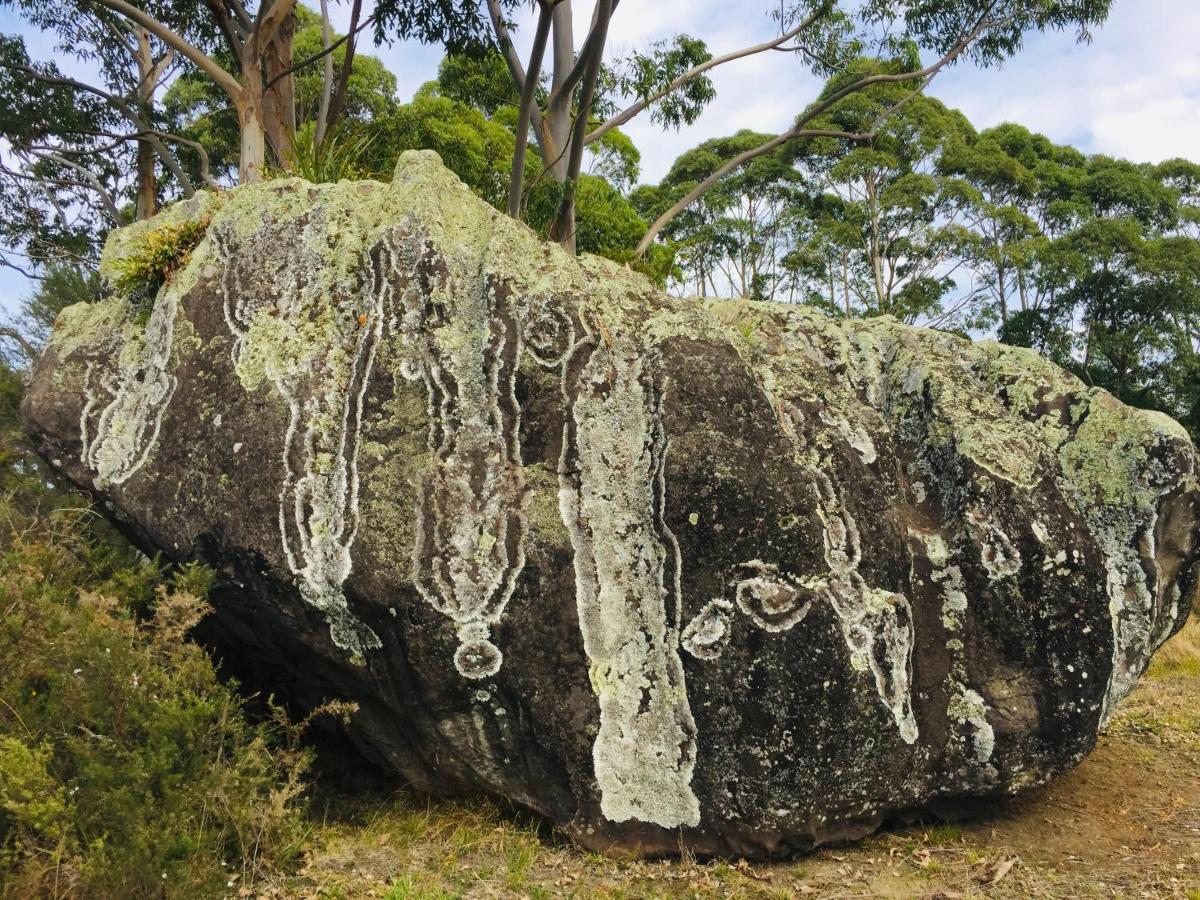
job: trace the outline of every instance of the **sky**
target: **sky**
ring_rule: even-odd
[[[1002,67],[982,71],[965,64],[942,71],[929,93],[964,112],[977,129],[1012,120],[1089,153],[1103,153],[1148,163],[1178,156],[1200,159],[1200,0],[1114,0],[1111,14],[1089,44],[1077,44],[1073,32],[1030,35],[1021,51]],[[624,127],[642,153],[642,182],[657,182],[679,154],[707,139],[747,128],[767,132],[783,130],[813,97],[819,85],[792,54],[767,52],[711,70],[718,96],[691,127],[665,133],[643,115]],[[612,56],[682,31],[705,40],[714,55],[764,41],[776,31],[767,11],[772,4],[755,0],[623,0],[610,26],[609,47]],[[402,101],[435,75],[441,49],[408,42],[371,48],[397,76]],[[0,269],[0,309],[12,311],[31,286],[11,270]],[[53,43],[23,27],[9,12],[0,12],[0,33],[24,32],[32,51],[51,59]],[[591,5],[582,0],[576,8],[577,41],[583,40]],[[346,28],[349,3],[331,3],[335,27]],[[515,40],[520,49],[532,30],[531,15]]]

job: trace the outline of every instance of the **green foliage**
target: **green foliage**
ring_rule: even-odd
[[[213,177],[234,180],[237,170],[240,143],[238,122],[236,112],[222,91],[199,71],[189,69],[181,73],[170,85],[163,98],[163,112],[171,131],[202,145],[207,152]],[[190,147],[180,146],[177,152],[193,179],[200,178],[199,157]],[[232,60],[217,55],[217,60],[231,65]]]
[[[43,62],[31,57],[23,37],[0,35],[0,139],[5,143],[5,165],[0,168],[0,258],[22,268],[67,258],[87,260],[96,256],[113,213],[99,203],[90,178],[111,197],[128,196],[131,161],[126,147],[106,148],[112,141],[97,134],[125,129],[125,123],[97,96],[76,91],[65,85],[39,79],[62,79],[65,75],[54,62]],[[23,9],[21,15],[34,17],[33,11]]]
[[[1194,341],[1200,309],[1200,245],[1192,219],[1196,167],[1181,160],[1155,167],[1100,156],[1088,157],[1008,123],[986,131],[947,152],[942,164],[965,177],[978,193],[972,204],[979,234],[969,264],[978,273],[1002,340],[1035,348],[1090,383],[1105,387],[1127,403],[1166,411],[1200,435],[1200,373]]]
[[[199,218],[161,224],[141,235],[132,251],[114,260],[112,284],[115,291],[131,300],[143,313],[147,313],[155,295],[176,271],[186,266],[193,250],[203,239],[212,217],[206,215]]]
[[[351,124],[366,122],[389,113],[396,107],[397,78],[378,57],[356,51],[347,87],[345,117]],[[297,123],[316,122],[323,85],[323,59],[298,71],[293,80]],[[323,42],[319,17],[302,7],[298,7],[298,25],[293,41],[293,58],[297,61],[310,58],[322,50]],[[330,53],[334,63],[335,76],[343,69],[347,45],[342,44]],[[331,40],[337,40],[337,35],[331,35]]]
[[[423,90],[408,104],[402,105],[392,114],[373,123],[371,133],[374,137],[368,157],[375,171],[390,172],[400,153],[410,149],[432,149],[438,152],[446,166],[454,172],[477,194],[498,209],[505,207],[515,139],[512,131],[496,120],[489,119],[479,110],[460,101]]]
[[[629,260],[637,243],[645,232],[645,224],[628,200],[605,179],[590,175],[580,175],[576,196],[577,244],[579,252],[588,252],[619,261]]]
[[[808,139],[797,145],[797,164],[824,190],[809,201],[812,230],[805,236],[807,249],[815,252],[788,261],[802,266],[800,274],[818,274],[822,290],[813,289],[808,298],[843,314],[890,314],[909,321],[936,319],[943,300],[956,286],[946,272],[971,246],[972,234],[962,224],[974,193],[966,181],[942,169],[939,164],[947,147],[967,140],[975,132],[962,114],[927,96],[910,96],[912,85],[886,82],[849,95],[811,123],[812,127],[867,134],[888,110],[886,122],[871,142],[859,143],[833,138]],[[854,59],[822,92],[826,95],[864,76],[903,73],[916,63],[905,59]],[[816,260],[816,273],[802,269]]]
[[[711,59],[705,42],[685,34],[654,42],[647,53],[633,53],[621,62],[614,73],[612,88],[620,95],[649,100],[656,96],[677,78],[692,68]],[[716,95],[714,84],[705,74],[690,79],[650,106],[650,120],[660,126],[674,128],[692,124]]]
[[[1101,24],[1107,16],[1112,0],[902,0],[865,0],[860,4],[854,4],[858,16],[866,26],[885,31],[893,36],[892,45],[920,47],[942,54],[949,51],[983,19],[994,23],[963,53],[963,57],[981,66],[996,65],[1020,50],[1027,32],[1047,30],[1073,30],[1080,40],[1087,40],[1091,28]]]
[[[297,746],[298,728],[280,720],[254,725],[245,715],[237,692],[217,679],[211,660],[185,636],[207,610],[202,598],[212,574],[193,565],[168,579],[117,538],[78,495],[56,488],[20,436],[16,413],[21,379],[7,368],[0,368],[0,896],[192,897],[221,895],[235,877],[244,885],[293,859],[305,830],[299,799],[309,755]]]
[[[299,128],[293,144],[293,164],[291,173],[273,171],[274,175],[294,175],[315,183],[332,183],[345,179],[359,179],[369,177],[374,173],[367,167],[371,146],[375,139],[372,134],[355,131],[343,125],[326,134],[323,141],[317,142],[315,124],[310,122]]]
[[[589,164],[589,174],[604,178],[620,191],[628,191],[636,184],[640,171],[641,154],[630,137],[617,128],[612,128],[586,148],[592,159]]]
[[[376,43],[390,43],[394,40],[415,39],[425,43],[444,46],[450,53],[465,54],[480,54],[492,48],[493,41],[491,28],[484,5],[472,0],[377,0],[374,6]],[[500,9],[512,8],[517,5],[516,0],[499,0]]]
[[[720,293],[727,282],[736,293],[759,300],[779,296],[787,275],[780,260],[796,240],[802,177],[793,165],[792,154],[783,149],[760,156],[725,178],[669,224],[665,232],[680,268],[678,279],[701,295]],[[647,221],[655,218],[731,158],[766,141],[769,136],[744,129],[732,136],[708,140],[678,158],[660,185],[639,187],[631,196],[634,206]]]
[[[520,96],[513,82],[506,63],[498,50],[474,56],[449,53],[438,67],[437,92],[441,95],[477,109],[489,118],[504,108],[517,108]]]

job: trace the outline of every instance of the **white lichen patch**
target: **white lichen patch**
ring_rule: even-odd
[[[971,731],[972,759],[976,764],[983,765],[990,761],[995,747],[995,736],[993,727],[987,720],[988,707],[982,696],[975,691],[959,684],[948,705],[947,713],[950,721],[966,727]]]
[[[559,504],[573,544],[578,613],[593,686],[600,705],[600,727],[592,749],[603,815],[616,823],[635,819],[665,827],[696,826],[700,819],[699,803],[690,786],[695,759],[696,735],[679,655],[680,565],[678,545],[663,519],[665,486],[663,476],[667,448],[661,422],[661,391],[643,357],[627,345],[609,344],[613,337],[590,334],[578,343],[564,371],[564,391],[571,411],[564,432]],[[718,622],[709,620],[692,630],[719,641]]]
[[[955,565],[933,571],[932,578],[942,587],[943,595],[942,618],[943,625],[949,632],[961,629],[968,607],[968,599],[963,590],[963,576],[959,567]]]
[[[711,660],[719,658],[724,647],[728,643],[731,632],[731,621],[734,610],[733,604],[726,600],[717,598],[709,602],[692,619],[684,629],[681,636],[681,646],[698,659]]]
[[[462,231],[455,240],[428,241],[424,229],[429,223],[413,223],[389,235],[376,254],[382,280],[395,280],[397,328],[406,354],[404,375],[425,385],[428,397],[430,463],[419,483],[413,579],[424,600],[455,623],[460,643],[453,660],[460,675],[473,679],[489,678],[500,669],[504,655],[490,639],[489,628],[503,615],[525,563],[525,481],[519,446],[520,409],[515,396],[516,371],[522,348],[520,327],[484,275],[490,230]]]
[[[967,686],[967,662],[964,655],[965,647],[960,637],[950,636],[945,643],[950,659],[949,670],[944,680],[945,689],[949,698],[946,715],[950,728],[947,751],[967,759],[974,770],[994,779],[998,773],[988,765],[995,750],[995,733],[987,718],[989,707],[981,694]],[[924,550],[924,556],[932,565],[930,577],[940,590],[942,599],[942,624],[949,635],[956,635],[962,632],[968,607],[968,599],[964,591],[964,576],[959,565],[951,562],[953,554],[941,535],[936,532],[910,527],[908,537]]]
[[[779,574],[778,567],[755,561],[743,564],[742,568],[756,572],[753,576],[744,579],[737,583],[735,593],[738,606],[756,625],[766,631],[779,632],[788,630],[803,620],[817,594],[812,587],[792,582]]]
[[[998,524],[990,519],[982,509],[976,508],[968,512],[966,518],[979,542],[981,561],[988,575],[989,580],[993,582],[1019,574],[1022,563],[1019,551]]]
[[[180,299],[196,284],[207,248],[203,243],[192,252],[192,260],[158,291],[143,329],[132,322],[92,336],[94,348],[105,351],[102,361],[87,364],[84,381],[85,404],[80,417],[81,461],[96,474],[95,486],[100,489],[123,483],[144,466],[157,443],[163,419],[176,387],[173,365],[176,320]],[[112,298],[96,305],[96,313],[126,305],[122,298]],[[60,343],[60,353],[67,348]]]
[[[281,396],[288,410],[288,425],[281,442],[281,481],[278,517],[281,544],[289,570],[296,576],[302,599],[325,615],[333,643],[359,660],[382,643],[376,634],[352,613],[342,588],[352,569],[351,549],[358,530],[359,502],[358,452],[364,399],[384,325],[382,291],[356,292],[364,261],[351,252],[336,269],[329,266],[329,252],[321,252],[337,208],[317,207],[310,212],[304,225],[281,234],[280,223],[245,232],[226,222],[213,226],[212,237],[220,259],[225,318],[233,339],[233,365],[244,386],[252,390],[267,382]]]
[[[823,526],[824,556],[830,573],[822,591],[838,618],[854,667],[872,674],[879,697],[890,712],[905,743],[914,743],[918,736],[911,695],[913,632],[911,607],[903,594],[868,586],[858,571],[862,558],[857,525],[847,509],[833,480],[822,469],[816,469],[812,484],[817,514]]]
[[[773,632],[787,631],[804,619],[814,599],[824,599],[835,613],[853,668],[871,676],[880,699],[891,714],[905,743],[917,741],[918,729],[912,708],[911,685],[913,634],[911,607],[903,594],[869,586],[860,574],[861,552],[858,525],[841,499],[840,490],[828,473],[830,464],[819,448],[844,442],[867,464],[875,461],[874,443],[861,440],[865,432],[833,414],[822,415],[817,439],[810,443],[805,434],[806,419],[799,405],[777,395],[783,373],[762,365],[754,370],[782,432],[792,444],[793,459],[809,476],[815,511],[822,526],[822,549],[828,572],[799,577],[780,577],[774,567],[755,560],[742,566],[752,573],[736,585],[735,594],[740,609],[758,626]],[[770,358],[784,368],[794,364],[790,359]],[[821,349],[809,343],[811,353],[826,360]]]

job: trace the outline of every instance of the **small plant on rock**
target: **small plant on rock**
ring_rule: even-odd
[[[161,225],[148,231],[142,236],[133,252],[115,259],[112,264],[113,274],[112,285],[116,292],[128,298],[142,316],[148,316],[155,296],[174,274],[188,264],[192,252],[204,237],[211,221],[211,214],[199,218]]]

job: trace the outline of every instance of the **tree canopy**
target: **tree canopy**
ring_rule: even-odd
[[[248,107],[264,137],[263,174],[299,173],[314,180],[389,175],[396,156],[405,149],[432,148],[480,197],[565,245],[634,265],[680,292],[813,303],[841,316],[884,314],[1030,346],[1131,402],[1160,407],[1199,427],[1196,362],[1200,268],[1200,165],[1182,159],[1151,165],[1080,153],[1012,122],[978,131],[958,112],[923,93],[932,77],[959,64],[993,65],[1018,52],[1026,34],[1045,29],[1067,30],[1083,41],[1106,17],[1110,0],[805,0],[775,9],[776,29],[759,43],[714,57],[704,36],[683,32],[615,57],[606,50],[607,24],[624,11],[617,0],[601,2],[578,43],[570,0],[536,2],[531,52],[522,60],[511,43],[518,4],[498,1],[350,2],[350,25],[343,35],[333,30],[326,12],[282,0],[214,7],[168,2],[148,13],[121,0],[5,0],[32,27],[52,31],[63,53],[89,63],[96,76],[87,83],[66,76],[56,60],[32,58],[20,35],[0,36],[0,212],[0,261],[44,280],[26,310],[33,339],[62,298],[93,295],[95,258],[107,230],[205,187],[231,185],[246,177]],[[714,69],[768,51],[788,53],[826,78],[821,89],[798,103],[792,126],[776,135],[749,128],[705,141],[680,156],[658,184],[639,184],[642,154],[621,127],[639,115],[668,130],[691,124],[715,96]],[[357,44],[363,34],[384,42],[411,36],[447,48],[435,79],[401,103],[394,74]]]

